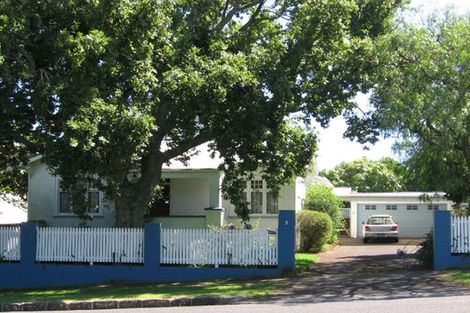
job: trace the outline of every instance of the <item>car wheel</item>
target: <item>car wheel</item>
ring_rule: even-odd
[[[363,243],[367,243],[368,242],[368,238],[363,238]]]

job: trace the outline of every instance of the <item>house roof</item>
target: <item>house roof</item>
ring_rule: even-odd
[[[217,152],[214,157],[215,158],[211,158],[208,143],[206,143],[196,147],[196,148],[192,150],[193,155],[190,158],[186,164],[182,162],[175,159],[170,160],[169,164],[165,163],[162,167],[163,170],[213,170],[218,169],[218,167],[223,161]],[[42,159],[42,155],[37,155],[30,158],[28,163],[31,163]]]
[[[415,191],[399,192],[357,192],[352,190],[348,187],[338,187],[333,190],[334,194],[340,198],[344,200],[364,200],[373,199],[377,200],[394,198],[398,200],[418,200],[422,199],[424,195],[428,196],[435,201],[437,200],[448,201],[445,197],[447,193],[434,191],[430,192]]]
[[[186,164],[174,159],[170,160],[170,164],[164,164],[162,168],[164,170],[178,170],[213,169],[218,169],[219,165],[224,161],[216,152],[214,159],[210,155],[211,153],[208,146],[208,143],[200,145],[192,150],[196,153],[192,156]]]

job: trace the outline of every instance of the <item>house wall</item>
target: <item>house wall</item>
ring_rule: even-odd
[[[208,179],[198,178],[195,179],[183,178],[170,179],[170,216],[205,215],[204,208],[210,207],[209,196],[209,186]]]
[[[59,179],[50,173],[47,166],[41,162],[38,161],[30,163],[28,187],[28,221],[46,221],[49,226],[78,226],[80,222],[78,217],[71,214],[67,215],[63,214],[59,214]],[[105,197],[103,193],[100,193],[100,213],[93,216],[92,220],[87,222],[87,226],[102,227],[112,226],[114,223],[114,205]]]
[[[296,193],[297,183],[292,183],[294,184],[284,186],[280,189],[278,197],[279,205],[279,210],[299,210],[303,202],[302,195],[302,191],[298,196]],[[278,225],[278,214],[251,214],[250,217],[250,224],[256,228],[265,229],[277,229]],[[236,216],[234,204],[231,204],[227,199],[222,199],[222,207],[226,208],[225,221],[226,224],[232,224],[237,225],[241,224],[241,219]]]

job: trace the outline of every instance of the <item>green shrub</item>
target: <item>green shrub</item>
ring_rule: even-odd
[[[332,231],[333,227],[331,219],[326,213],[314,211],[303,210],[298,215],[298,222],[299,252],[317,252],[321,250],[324,244],[326,244],[330,239],[332,235]]]
[[[431,230],[426,236],[425,240],[418,245],[422,247],[417,251],[416,256],[417,260],[423,265],[427,267],[432,268],[434,263],[433,241],[433,233]]]
[[[329,243],[334,243],[338,240],[338,236],[339,232],[343,227],[342,215],[341,211],[342,201],[336,196],[334,194],[331,188],[320,184],[308,185],[304,207],[305,210],[309,210],[323,212],[329,215],[333,224],[333,230],[332,235],[329,240]]]

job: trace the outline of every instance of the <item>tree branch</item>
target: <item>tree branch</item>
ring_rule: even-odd
[[[205,133],[200,133],[194,137],[182,142],[177,146],[162,153],[163,160],[168,161],[173,158],[179,156],[189,150],[210,140],[211,138],[209,134]]]
[[[263,4],[265,0],[256,0],[242,5],[242,1],[239,0],[234,3],[232,9],[230,9],[227,13],[223,15],[222,19],[214,28],[215,32],[220,32],[232,19],[235,14],[242,11],[255,6],[259,5],[261,2],[261,6]],[[224,12],[226,11],[224,8]]]

